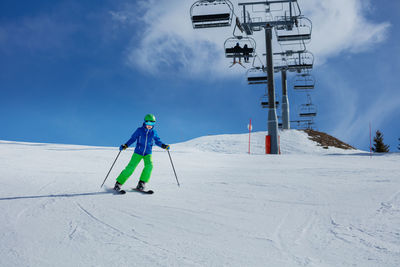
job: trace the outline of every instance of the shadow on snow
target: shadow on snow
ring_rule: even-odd
[[[92,196],[108,194],[112,194],[114,192],[110,190],[106,190],[108,191],[98,192],[76,193],[68,194],[57,194],[41,195],[21,196],[8,197],[0,198],[0,201],[7,200],[29,199],[51,198],[67,198],[71,197],[88,196]]]

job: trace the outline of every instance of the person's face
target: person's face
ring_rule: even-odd
[[[151,129],[154,127],[150,125],[146,125],[146,128],[150,130]]]

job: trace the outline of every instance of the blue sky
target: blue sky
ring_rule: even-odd
[[[188,11],[192,1],[171,0],[155,1],[11,1],[3,0],[0,4],[0,140],[116,146],[126,141],[134,130],[141,125],[145,113],[154,113],[157,117],[157,130],[165,143],[174,143],[209,134],[244,133],[251,117],[256,131],[266,130],[267,111],[260,108],[259,99],[265,89],[248,87],[245,81],[245,71],[239,67],[229,68],[229,61],[223,58],[223,40],[231,36],[232,29],[227,28],[199,31],[192,30]],[[369,121],[374,131],[378,129],[383,132],[385,141],[396,152],[400,135],[400,91],[398,87],[400,68],[400,35],[399,2],[390,0],[374,1],[344,0],[319,2],[315,0],[299,1],[305,15],[311,16],[314,24],[313,39],[309,49],[317,58],[313,73],[318,83],[312,95],[313,102],[319,106],[315,129],[331,134],[361,149],[369,149]],[[305,101],[305,96],[290,90],[291,118],[295,119],[297,106]],[[280,82],[277,76],[275,86],[280,98]],[[261,54],[264,45],[262,41],[257,43]],[[289,78],[289,87],[294,79],[292,74]],[[258,35],[256,40],[261,40],[264,36]]]

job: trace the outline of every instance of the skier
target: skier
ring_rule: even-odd
[[[243,49],[240,45],[241,44],[237,43],[236,44],[235,46],[231,48],[233,52],[233,62],[231,66],[229,67],[231,67],[237,63],[236,60],[237,56],[239,60],[239,62],[238,63],[243,67],[245,68],[241,62],[241,58],[244,50]],[[246,60],[246,57],[245,58]]]
[[[136,142],[136,146],[134,152],[130,161],[124,170],[120,174],[116,179],[116,182],[114,188],[115,192],[124,193],[121,187],[128,179],[131,176],[135,169],[142,159],[144,160],[144,168],[141,174],[140,179],[137,185],[136,189],[140,191],[144,191],[145,184],[149,181],[153,167],[152,158],[152,153],[153,139],[156,145],[164,149],[169,150],[170,146],[162,142],[158,136],[157,132],[153,129],[156,121],[154,114],[147,114],[144,119],[143,125],[136,130],[128,141],[124,144],[120,146],[120,151],[127,149],[130,145]]]

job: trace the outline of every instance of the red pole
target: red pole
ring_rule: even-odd
[[[249,128],[248,126],[249,130],[249,139],[248,152],[250,155],[250,147],[251,133],[252,127],[251,123],[251,119],[250,118]]]
[[[265,144],[266,154],[270,154],[271,152],[271,137],[270,135],[266,135],[266,142]]]

